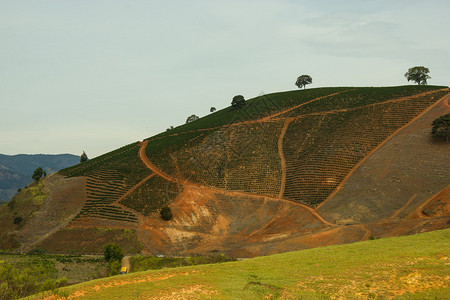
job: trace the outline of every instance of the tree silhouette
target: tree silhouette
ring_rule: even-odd
[[[419,85],[426,85],[427,83],[427,79],[428,79],[432,78],[427,74],[430,72],[429,69],[423,66],[416,66],[408,69],[408,73],[407,71],[404,76],[406,77],[408,81],[413,81]]]
[[[299,87],[297,88],[302,88],[302,86],[305,90],[306,85],[312,83],[312,79],[311,76],[307,75],[302,75],[298,77],[296,82],[295,85]]]

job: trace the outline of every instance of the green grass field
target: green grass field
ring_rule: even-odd
[[[80,297],[76,299],[269,299],[440,299],[448,299],[450,295],[450,229],[409,236],[382,239],[337,246],[318,248],[263,257],[234,262],[140,272],[96,280],[60,289],[56,293],[61,296]]]

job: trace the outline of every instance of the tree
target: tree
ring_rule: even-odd
[[[450,113],[445,115],[444,115],[436,119],[432,122],[432,130],[431,132],[434,137],[439,138],[445,138],[447,143],[449,139],[450,135]]]
[[[34,172],[32,176],[32,179],[36,181],[36,182],[40,180],[40,178],[46,175],[46,172],[40,167],[38,167]]]
[[[122,249],[119,245],[112,243],[113,244],[109,244],[104,247],[104,256],[105,260],[109,262],[118,261],[120,262],[124,256]]]
[[[245,98],[241,95],[237,95],[233,97],[231,105],[236,109],[241,109],[245,107]]]
[[[88,159],[87,155],[86,154],[84,150],[80,157],[80,163],[86,162]]]
[[[211,114],[212,113],[216,111],[216,108],[215,107],[211,107],[210,110]]]
[[[427,79],[428,79],[432,78],[427,74],[430,72],[429,69],[423,66],[416,66],[408,69],[408,73],[407,71],[404,76],[406,77],[408,81],[413,81],[419,85],[426,85],[427,83]]]
[[[302,75],[298,77],[296,82],[295,85],[299,87],[297,88],[302,88],[302,86],[305,90],[306,85],[312,83],[312,79],[311,76],[307,75]]]
[[[171,210],[170,207],[166,206],[165,206],[160,210],[160,214],[163,220],[167,221],[171,219],[172,219],[173,215]]]
[[[199,117],[193,114],[194,115],[189,116],[186,121],[186,124],[197,120],[199,119]]]

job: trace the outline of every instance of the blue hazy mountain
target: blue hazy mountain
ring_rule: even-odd
[[[52,174],[62,169],[79,163],[81,157],[70,154],[65,154],[51,155],[43,154],[29,155],[25,154],[13,155],[8,155],[0,154],[0,203],[8,201],[16,194],[18,188],[23,188],[33,181],[31,177],[34,171],[37,167],[41,167],[45,170],[47,174]]]

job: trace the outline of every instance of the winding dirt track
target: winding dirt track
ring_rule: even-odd
[[[148,158],[145,152],[148,142],[148,140],[143,140],[145,141],[141,142],[141,146],[139,152],[139,156],[140,158],[147,167],[159,176],[169,181],[174,182],[178,182],[176,179],[163,172],[156,167]]]
[[[283,150],[283,143],[286,132],[290,123],[293,119],[294,118],[287,118],[285,122],[278,140],[278,153],[280,158],[281,164],[282,174],[280,190],[278,198],[283,198],[285,190],[286,178],[286,172],[287,174],[286,167],[286,162]]]

